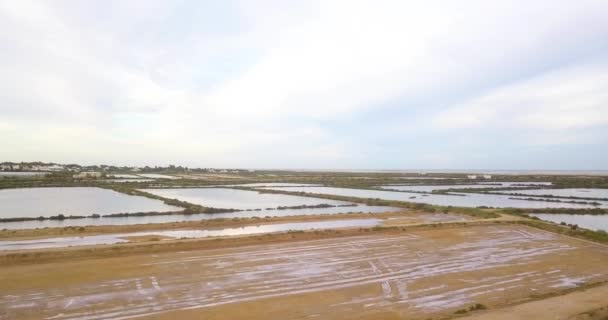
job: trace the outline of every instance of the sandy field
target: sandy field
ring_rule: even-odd
[[[555,320],[561,319],[574,320],[604,320],[608,319],[608,285],[600,286],[572,292],[567,294],[529,302],[494,310],[489,310],[485,312],[481,312],[466,318],[468,320]]]
[[[425,319],[458,315],[478,303],[489,311],[466,311],[481,316],[500,307],[537,300],[578,288],[607,281],[608,247],[521,226],[511,225],[481,225],[456,228],[381,232],[326,239],[259,244],[220,249],[212,249],[132,255],[110,258],[67,259],[56,262],[8,266],[3,266],[0,275],[0,319],[123,319],[138,318],[161,319],[306,319],[310,318],[335,319]]]

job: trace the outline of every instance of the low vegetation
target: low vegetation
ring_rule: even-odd
[[[523,215],[529,213],[546,213],[557,214],[580,215],[604,215],[608,214],[608,208],[536,208],[532,209],[502,209],[506,213],[516,215]]]
[[[581,228],[576,225],[564,225],[547,222],[543,221],[533,220],[521,220],[516,223],[521,224],[551,232],[568,236],[589,240],[596,242],[603,243],[608,243],[608,232],[600,230],[601,231],[597,231]]]
[[[550,202],[563,203],[580,204],[587,205],[591,205],[598,206],[602,204],[594,200],[593,202],[587,201],[565,200],[556,199],[548,198],[547,199],[543,198],[536,198],[530,197],[526,198],[514,197],[509,197],[509,199],[517,200],[536,201]],[[575,199],[582,199],[580,198],[572,198]]]
[[[391,207],[404,208],[432,213],[438,212],[445,213],[454,213],[467,215],[483,219],[500,217],[500,215],[494,212],[495,210],[488,208],[473,208],[444,206],[437,206],[428,204],[390,200],[385,200],[377,198],[361,198],[344,196],[321,194],[302,192],[296,192],[281,190],[264,190],[260,193],[282,194],[320,198],[332,200],[351,202],[363,204],[371,206],[387,206]]]

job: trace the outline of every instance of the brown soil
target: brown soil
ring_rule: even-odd
[[[287,242],[300,240],[304,241],[311,240],[340,238],[372,233],[389,233],[418,230],[431,230],[457,228],[468,226],[503,224],[510,224],[510,221],[497,221],[486,219],[488,220],[473,220],[465,222],[400,225],[366,228],[349,228],[285,232],[251,235],[201,238],[195,239],[179,239],[159,241],[144,241],[105,245],[79,246],[56,248],[0,251],[0,266],[4,265],[25,264],[58,261],[69,259],[104,258],[149,253],[163,253],[179,251],[189,251],[203,249],[227,248],[250,245]],[[242,224],[238,226],[246,226]]]
[[[608,319],[608,285],[605,285],[574,292],[568,294],[535,301],[499,309],[491,310],[465,318],[467,320],[527,320],[531,319],[540,320],[603,320]]]
[[[156,235],[145,235],[141,236],[128,236],[121,238],[127,240],[133,243],[136,242],[144,242],[157,241],[173,239],[172,237]]]
[[[608,263],[608,247],[517,225],[496,224],[459,227],[390,229],[377,232],[366,232],[355,229],[332,234],[311,232],[190,242],[194,246],[187,251],[132,254],[115,257],[81,258],[70,259],[68,255],[62,261],[2,266],[0,277],[0,319],[36,319],[52,317],[56,319],[120,319],[126,317],[139,317],[155,319],[298,319],[318,317],[324,319],[419,319],[451,317],[480,303],[489,311],[472,311],[480,316],[490,315],[502,307],[529,301],[553,301],[539,299],[608,281],[604,266]],[[604,307],[606,302],[582,298],[584,310],[575,310],[573,316],[582,316],[583,312]],[[251,239],[264,239],[261,244],[251,245]],[[539,309],[553,308],[555,304],[548,304]],[[232,246],[222,248],[232,240]]]

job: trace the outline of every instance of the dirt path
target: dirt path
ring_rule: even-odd
[[[483,313],[477,314],[464,318],[466,320],[560,320],[608,319],[608,285],[602,286],[574,292],[564,295],[494,310],[489,310]]]

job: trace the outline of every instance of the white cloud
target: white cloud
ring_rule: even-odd
[[[0,97],[0,129],[5,133],[0,139],[0,147],[15,144],[7,138],[37,132],[44,136],[23,138],[24,147],[7,150],[10,159],[46,159],[71,162],[69,150],[76,150],[88,160],[156,163],[156,159],[218,165],[225,163],[264,166],[272,155],[288,158],[285,163],[295,166],[324,165],[309,154],[326,154],[325,166],[357,157],[352,147],[372,148],[356,143],[357,128],[352,128],[354,144],[340,144],[323,124],[362,112],[381,111],[380,104],[398,101],[408,109],[416,106],[409,102],[421,96],[443,98],[444,91],[456,91],[512,76],[513,69],[536,68],[535,64],[558,53],[580,57],[579,51],[608,35],[607,4],[603,1],[506,1],[501,3],[482,1],[447,2],[443,1],[306,1],[286,3],[282,1],[237,1],[228,5],[229,13],[195,1],[184,7],[168,1],[114,2],[20,1],[0,1]],[[605,92],[603,70],[586,70],[572,75],[574,83],[566,74],[500,89],[441,114],[435,123],[440,127],[466,127],[495,124],[517,112],[512,126],[554,128],[581,128],[605,124]],[[207,16],[190,16],[191,10]]]
[[[582,129],[608,125],[608,64],[592,64],[550,72],[539,77],[519,82],[492,90],[488,93],[448,109],[438,114],[434,120],[434,125],[440,128],[458,129],[467,128],[533,129],[538,130],[557,130]]]

